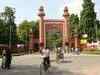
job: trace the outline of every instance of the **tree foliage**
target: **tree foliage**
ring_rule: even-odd
[[[0,42],[0,43],[9,44],[9,41],[11,41],[11,44],[16,44],[16,38],[17,40],[16,34],[16,30],[15,17],[15,9],[7,6],[6,8],[5,6],[4,12],[1,12],[0,17],[1,18],[0,21],[0,27],[2,27],[0,30],[0,39],[1,37]],[[11,40],[10,38],[11,36]]]
[[[29,34],[30,30],[32,30],[32,32],[35,25],[35,22],[34,21],[30,21],[30,22],[26,20],[23,21],[23,22],[19,24],[18,29],[18,35],[19,41],[20,43],[24,43],[28,42],[29,38]]]
[[[96,20],[96,37],[99,41],[100,39],[100,21],[98,20]]]
[[[95,39],[96,37],[95,26],[96,14],[94,10],[94,2],[93,4],[92,0],[83,0],[83,9],[80,16],[80,28],[81,26],[80,31],[82,33],[87,33],[88,35],[89,40]]]
[[[72,14],[70,17],[70,23],[71,27],[70,25],[71,29],[71,35],[74,35],[76,32],[77,34],[77,32],[79,29],[79,19],[78,15]]]
[[[34,38],[38,38],[39,40],[39,22],[37,21],[35,22],[34,23],[32,28],[33,34],[34,32]]]
[[[47,32],[46,33],[46,43],[47,47],[52,48],[56,47],[61,46],[62,39],[62,35],[61,32],[60,32],[56,29],[52,29]]]

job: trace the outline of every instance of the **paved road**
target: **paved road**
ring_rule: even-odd
[[[55,60],[54,55],[51,56],[52,66],[50,69],[49,73],[46,75],[100,75],[100,56],[88,55],[74,55],[70,54],[72,55],[67,55],[66,54],[65,59],[64,61],[60,63],[56,63]],[[39,64],[40,66],[41,60],[40,55],[38,54],[33,54],[35,55],[31,54],[33,55],[29,55],[17,56],[13,57],[12,64],[12,66],[10,70],[0,70],[0,75],[40,75],[39,70],[40,72]]]

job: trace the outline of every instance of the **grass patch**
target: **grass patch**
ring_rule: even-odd
[[[83,49],[82,53],[85,54],[96,54],[100,55],[100,49],[94,48],[87,48]]]

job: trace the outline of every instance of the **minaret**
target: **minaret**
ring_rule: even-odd
[[[63,30],[64,28],[63,33],[63,45],[64,47],[66,43],[69,43],[69,39],[70,35],[69,32],[70,34],[69,29],[69,17],[68,8],[66,6],[64,9],[64,15],[63,13],[64,20],[64,24],[63,28],[64,26]]]
[[[38,17],[39,16],[40,17],[39,22],[39,42],[40,46],[44,47],[45,43],[45,30],[44,26],[45,28],[44,23],[44,17],[45,15],[43,6],[42,5],[39,9]]]

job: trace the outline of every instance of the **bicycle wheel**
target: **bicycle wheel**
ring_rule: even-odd
[[[44,66],[41,62],[40,67],[40,75],[45,75]]]

